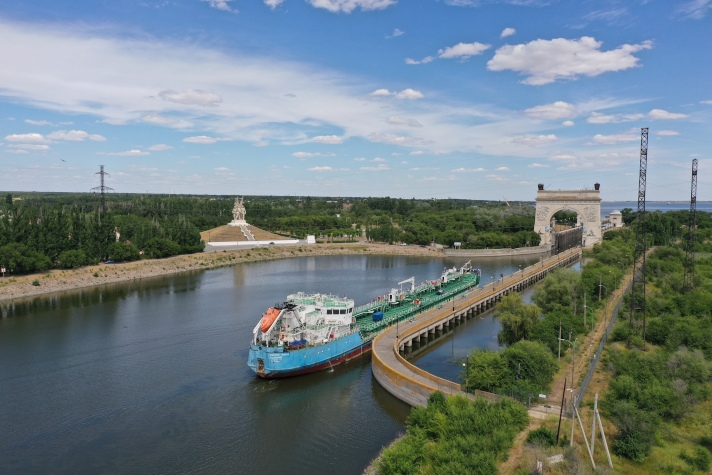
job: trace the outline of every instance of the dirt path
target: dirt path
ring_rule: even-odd
[[[102,264],[71,270],[53,270],[41,273],[18,276],[7,275],[0,279],[0,303],[36,297],[42,295],[100,285],[173,274],[182,272],[215,268],[242,263],[275,259],[311,256],[344,255],[387,255],[445,257],[441,250],[416,246],[399,246],[380,244],[360,243],[362,244],[324,244],[296,246],[274,246],[183,255],[162,259],[151,259],[119,264]]]
[[[597,312],[598,320],[592,334],[586,336],[584,342],[577,343],[574,373],[573,378],[576,384],[573,390],[578,390],[578,383],[588,370],[590,363],[612,317],[615,309],[624,294],[624,290],[632,280],[633,275],[631,271],[623,276],[619,286],[606,301],[605,306]],[[565,364],[562,359],[562,365],[552,384],[550,392],[547,396],[548,405],[557,410],[553,417],[557,416],[561,401],[565,379],[566,381],[566,400],[569,401],[571,396],[571,390],[572,370],[571,363]],[[542,424],[540,419],[530,418],[530,424],[527,430],[523,431],[515,441],[507,461],[500,465],[500,473],[505,475],[515,473],[521,462],[524,454],[524,445],[528,432],[537,428]],[[562,351],[565,345],[562,341]]]

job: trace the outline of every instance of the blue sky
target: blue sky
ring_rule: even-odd
[[[589,188],[600,181],[604,200],[637,200],[640,127],[649,127],[648,200],[689,200],[689,173],[692,157],[700,160],[698,200],[712,200],[712,131],[709,126],[712,115],[712,0],[567,1],[509,0],[267,0],[95,1],[58,0],[3,3],[0,15],[0,189],[23,191],[86,191],[97,184],[94,174],[102,163],[111,175],[107,184],[120,192],[366,196],[534,200],[537,182],[551,189]]]

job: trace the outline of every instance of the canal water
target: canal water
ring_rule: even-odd
[[[261,473],[360,474],[381,449],[403,431],[410,408],[384,391],[372,377],[368,355],[331,370],[284,380],[260,380],[247,368],[247,350],[252,331],[265,308],[297,291],[345,294],[362,304],[413,275],[418,282],[439,276],[445,266],[462,265],[465,260],[388,256],[327,256],[262,262],[88,289],[0,307],[0,473],[30,474],[35,473]],[[488,318],[471,320],[455,331],[456,355],[462,357],[473,347],[496,347],[497,322]],[[482,269],[482,285],[539,260],[506,258],[481,260],[472,264]],[[457,362],[446,354],[450,342],[442,341],[417,363],[436,373],[457,376]]]

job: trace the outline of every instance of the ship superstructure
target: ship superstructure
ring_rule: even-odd
[[[370,350],[372,339],[388,326],[415,316],[476,288],[480,281],[480,270],[473,270],[469,262],[459,268],[444,269],[439,279],[423,282],[416,286],[414,276],[401,282],[387,293],[376,297],[369,303],[355,308],[353,300],[332,295],[300,293],[289,295],[285,302],[269,308],[254,328],[248,361],[248,365],[261,377],[277,377],[303,374],[334,366]]]

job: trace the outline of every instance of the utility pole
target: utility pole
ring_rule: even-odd
[[[92,192],[93,191],[99,190],[101,198],[101,212],[106,212],[105,201],[105,195],[106,191],[114,191],[112,188],[105,186],[105,176],[110,176],[110,174],[104,171],[104,165],[100,165],[100,171],[94,174],[96,175],[100,175],[100,186],[98,187],[91,188]]]
[[[647,244],[645,219],[646,215],[646,192],[647,170],[648,135],[649,128],[641,128],[641,143],[639,177],[638,198],[638,208],[636,218],[636,236],[634,252],[633,279],[630,298],[630,313],[627,346],[630,348],[634,320],[639,320],[633,317],[637,311],[642,313],[642,331],[643,341],[645,345],[646,307],[646,293],[645,270]],[[639,307],[637,300],[641,300]]]

